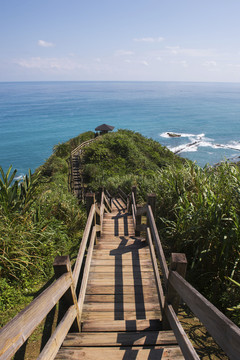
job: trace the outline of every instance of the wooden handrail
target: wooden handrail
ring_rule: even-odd
[[[37,360],[53,360],[55,357],[61,345],[73,323],[75,318],[77,314],[76,309],[74,305],[72,305],[67,311],[60,322],[45,346],[38,357]]]
[[[94,202],[91,207],[84,232],[75,264],[72,274],[69,259],[66,272],[61,275],[61,269],[59,269],[61,276],[52,284],[34,300],[22,311],[0,330],[0,360],[10,359],[27,339],[41,322],[67,291],[71,291],[74,299],[76,296],[75,289],[79,279],[79,275],[83,264],[83,259],[87,251],[87,255],[85,265],[83,272],[84,275],[81,284],[78,300],[66,310],[63,318],[48,341],[38,358],[40,360],[47,360],[54,359],[67,333],[77,317],[81,318],[82,305],[84,300],[91,259],[94,243],[96,236],[96,224],[92,225],[95,220],[95,213],[99,214],[101,210],[97,208],[97,210]],[[61,257],[55,266],[59,266],[59,261],[61,262]],[[108,211],[103,203],[104,208],[103,211]],[[104,194],[102,199],[105,200]],[[87,250],[88,242],[89,245]]]
[[[83,305],[85,297],[87,285],[87,283],[89,275],[90,266],[92,255],[94,244],[96,236],[96,228],[94,225],[92,232],[87,255],[84,269],[83,278],[81,285],[78,302],[80,313],[81,315],[82,313]]]
[[[57,280],[46,289],[23,310],[17,315],[7,324],[0,330],[0,359],[7,359],[14,355],[15,353],[32,333],[35,329],[57,303],[62,296],[67,290],[71,285],[71,278],[69,273],[64,274]]]
[[[200,359],[195,350],[187,335],[182,327],[182,326],[171,304],[169,304],[165,307],[165,311],[172,329],[175,335],[179,345],[186,360],[200,360]]]
[[[156,250],[163,274],[163,276],[165,284],[166,285],[168,279],[169,273],[166,260],[162,246],[157,229],[154,217],[153,216],[152,210],[150,205],[148,205],[147,208],[147,213],[149,224],[151,230],[151,234],[153,238]]]
[[[239,360],[240,358],[240,329],[201,294],[193,287],[183,278],[179,274],[174,271],[170,271],[169,277],[169,281],[189,307],[193,312],[205,326],[214,339],[225,352],[229,357],[230,359]]]
[[[91,207],[90,212],[88,217],[86,226],[84,232],[79,250],[74,268],[73,273],[73,279],[75,286],[76,286],[79,275],[81,269],[82,263],[84,256],[86,248],[87,243],[89,238],[89,236],[91,229],[93,220],[95,213],[95,207],[94,203]]]
[[[92,139],[91,139],[84,142],[79,145],[73,150],[72,149],[71,156],[73,156],[83,147],[87,145],[96,140],[96,138]]]
[[[180,275],[175,270],[169,270],[167,264],[153,214],[151,206],[147,205],[145,209],[143,206],[139,211],[142,215],[146,209],[148,222],[147,237],[159,296],[160,304],[162,308],[164,307],[163,311],[167,318],[174,332],[185,358],[191,360],[200,360],[196,352],[181,325],[174,310],[173,306],[164,300],[164,295],[160,279],[155,253],[156,252],[161,268],[166,288],[173,287],[188,306],[204,325],[208,331],[218,344],[224,351],[231,360],[240,360],[240,329],[203,296]],[[131,198],[133,217],[138,213],[138,211],[135,213],[136,206],[134,203],[134,193]],[[176,254],[180,258],[185,254]],[[154,242],[153,247],[152,238]]]

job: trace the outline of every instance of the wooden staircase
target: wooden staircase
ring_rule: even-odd
[[[98,242],[94,247],[82,316],[82,333],[69,333],[65,339],[56,357],[57,360],[76,359],[96,360],[119,359],[183,359],[182,353],[172,331],[161,331],[161,312],[149,248],[145,240],[135,236],[133,217],[127,213],[125,204],[119,199],[113,199],[112,213],[105,214],[103,224],[101,236]]]

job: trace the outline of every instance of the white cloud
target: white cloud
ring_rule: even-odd
[[[29,69],[37,69],[45,71],[48,70],[55,70],[59,71],[64,70],[74,70],[83,68],[83,65],[69,58],[50,58],[32,57],[34,58],[26,59],[18,59],[13,62],[21,67]]]
[[[134,52],[129,50],[118,50],[115,52],[115,56],[129,56],[134,55]]]
[[[42,40],[38,40],[38,45],[42,47],[54,47],[55,45],[53,43]]]
[[[217,66],[217,62],[215,61],[205,61],[203,64],[203,66],[210,68],[213,68]]]
[[[143,60],[144,61],[139,61],[139,63],[145,66],[149,66],[149,63],[147,61]]]
[[[149,66],[149,63],[145,60],[136,60],[126,59],[125,62],[129,64],[138,64],[146,66]]]
[[[145,37],[141,38],[134,38],[133,40],[137,42],[143,42],[152,43],[161,42],[165,39],[163,37],[159,37],[155,38],[151,37]]]
[[[188,48],[182,48],[179,46],[167,46],[166,48],[167,52],[168,52],[173,55],[183,55],[193,57],[202,57],[211,56],[216,52],[212,49],[206,49]]]

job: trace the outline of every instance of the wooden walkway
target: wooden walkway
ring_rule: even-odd
[[[161,331],[161,316],[160,307],[150,253],[146,240],[135,236],[133,217],[127,213],[124,203],[119,199],[113,199],[112,212],[104,215],[102,233],[98,243],[94,247],[82,316],[82,333],[69,333],[65,339],[56,357],[57,360],[76,359],[94,360],[121,359],[183,359],[182,353],[172,331]]]

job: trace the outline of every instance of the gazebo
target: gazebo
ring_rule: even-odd
[[[108,133],[108,132],[113,130],[114,128],[114,126],[112,126],[105,124],[103,124],[95,128],[95,131],[99,132],[97,131],[99,131],[101,135],[104,134]]]

